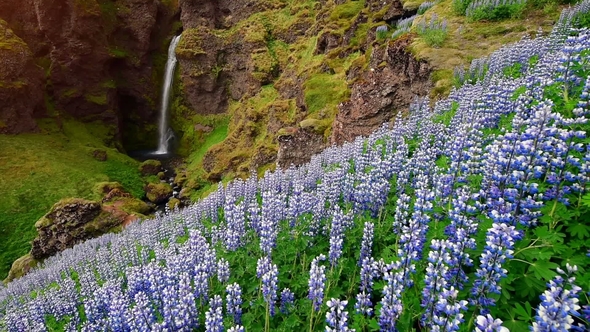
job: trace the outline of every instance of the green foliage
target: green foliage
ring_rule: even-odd
[[[508,19],[516,19],[521,17],[526,7],[526,1],[508,4],[500,5],[499,6],[487,5],[480,6],[469,12],[467,14],[468,19],[472,21],[498,21]]]
[[[447,37],[448,33],[446,30],[440,29],[427,29],[422,32],[417,33],[422,37],[424,41],[428,46],[437,48],[442,46]]]
[[[452,8],[454,12],[458,15],[465,15],[466,10],[469,5],[472,1],[473,0],[453,0],[452,3]]]
[[[365,1],[348,1],[344,3],[335,7],[330,15],[330,20],[350,19],[356,16],[361,11],[365,4]]]

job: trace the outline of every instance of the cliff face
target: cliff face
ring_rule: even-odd
[[[278,164],[282,168],[305,163],[316,153],[332,143],[340,144],[371,132],[408,107],[415,96],[428,94],[430,70],[425,62],[417,61],[407,49],[410,39],[394,42],[376,39],[375,28],[409,15],[399,0],[333,1],[278,1],[180,0],[181,18],[184,28],[183,36],[177,50],[180,66],[181,87],[177,99],[182,105],[182,117],[188,117],[226,114],[230,119],[226,138],[205,152],[201,167],[210,181],[217,181],[227,176],[246,176],[261,166]]]
[[[35,63],[32,53],[27,44],[10,29],[4,21],[0,20],[0,112],[0,134],[15,134],[30,131],[34,131],[37,127],[34,117],[44,114],[43,103],[43,72]]]
[[[174,5],[165,6],[158,0],[8,0],[0,3],[0,16],[14,32],[30,49],[29,59],[34,59],[37,66],[36,70],[45,74],[43,87],[36,86],[37,94],[45,92],[46,97],[28,101],[34,109],[46,110],[49,116],[58,117],[62,114],[68,114],[78,119],[89,121],[99,120],[119,128],[122,121],[131,119],[126,114],[131,111],[147,118],[153,117],[151,113],[158,96],[158,81],[152,79],[154,62],[150,56],[151,52],[158,49],[164,35],[158,33],[157,24],[166,24],[167,18],[174,16]],[[31,128],[19,128],[7,123],[5,132],[18,132]],[[6,117],[7,110],[3,107],[0,111]],[[3,59],[9,59],[12,55],[5,53]],[[8,104],[8,100],[1,98],[2,104]]]

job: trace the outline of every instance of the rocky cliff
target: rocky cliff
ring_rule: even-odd
[[[376,1],[240,1],[182,0],[180,4],[184,33],[177,50],[180,66],[180,88],[177,94],[176,116],[201,119],[212,114],[226,114],[230,118],[226,137],[205,152],[200,165],[209,181],[218,181],[225,177],[246,176],[255,170],[277,164],[282,167],[304,164],[313,155],[332,143],[340,144],[359,135],[366,135],[407,107],[414,98],[428,94],[430,69],[425,62],[416,60],[406,48],[411,40],[393,41],[376,40],[375,27],[411,14],[398,0]],[[194,132],[192,128],[178,128],[184,138],[194,140]],[[387,85],[387,92],[382,94],[382,87]],[[366,101],[359,100],[366,93]]]
[[[0,59],[9,64],[1,80],[13,82],[0,85],[0,119],[5,119],[3,132],[16,133],[34,129],[34,122],[29,120],[37,115],[47,115],[58,119],[65,114],[86,121],[99,120],[116,128],[116,132],[121,133],[121,128],[128,125],[135,126],[138,120],[155,122],[154,106],[158,98],[159,82],[154,73],[158,64],[152,53],[159,49],[170,29],[177,5],[168,1],[146,0],[8,0],[0,2],[0,17],[7,23],[2,25],[5,35],[14,34],[22,43],[3,43]],[[16,104],[5,95],[19,96],[10,93],[17,85],[24,91],[29,90],[34,91],[30,99]],[[17,121],[11,120],[17,112],[21,118]],[[19,77],[20,81],[16,81],[10,77]]]

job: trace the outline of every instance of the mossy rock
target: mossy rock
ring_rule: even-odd
[[[277,137],[289,137],[294,136],[297,132],[297,128],[293,127],[285,127],[280,129],[279,129],[277,133]]]
[[[147,216],[151,211],[150,206],[145,202],[141,200],[135,198],[129,197],[121,197],[116,199],[113,203],[115,205],[121,210],[130,214],[139,214],[143,216]]]
[[[142,176],[156,175],[160,172],[162,171],[162,164],[159,160],[149,159],[140,164],[139,169],[140,172]]]
[[[120,225],[121,221],[112,214],[106,211],[102,211],[99,215],[91,221],[87,223],[82,227],[83,233],[87,236],[95,237],[104,234],[108,232],[112,232],[114,228]]]
[[[178,208],[180,204],[181,203],[179,199],[175,198],[171,198],[167,204],[167,205],[170,210],[174,210],[177,206]]]
[[[158,179],[160,180],[164,180],[165,178],[165,173],[163,172],[159,172],[157,175]]]
[[[146,196],[150,202],[157,204],[164,203],[167,199],[171,197],[173,192],[172,187],[167,183],[149,183],[146,187],[145,192],[146,190]]]
[[[21,257],[14,261],[10,270],[8,276],[3,282],[9,282],[19,278],[26,274],[40,262],[37,260],[29,253]]]
[[[323,134],[329,127],[330,123],[329,119],[325,120],[311,119],[305,119],[299,123],[299,125],[302,129],[307,131],[312,132],[319,134]]]
[[[95,193],[101,198],[113,190],[116,189],[123,191],[124,191],[124,187],[119,183],[117,182],[100,182],[96,184],[95,183],[93,190],[94,194]]]

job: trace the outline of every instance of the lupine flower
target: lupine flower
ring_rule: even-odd
[[[475,328],[475,332],[510,332],[508,328],[502,326],[503,321],[499,319],[494,319],[489,313],[485,316],[480,315],[476,317]]]
[[[557,270],[559,274],[546,285],[549,287],[540,297],[542,301],[537,311],[531,330],[535,332],[548,331],[566,331],[570,329],[574,321],[571,315],[578,316],[578,310],[580,309],[578,295],[581,290],[581,288],[573,284],[576,278],[571,275],[577,271],[577,267],[567,264],[567,273],[560,269]]]
[[[342,253],[343,240],[344,234],[343,224],[344,216],[339,206],[336,206],[334,209],[330,231],[330,241],[329,256],[330,264],[332,268],[336,266],[339,259]]]
[[[240,286],[236,283],[234,283],[226,286],[226,291],[227,295],[226,298],[226,302],[227,314],[231,316],[233,320],[234,324],[241,324],[242,308],[241,309],[242,301],[241,295],[242,293]]]
[[[362,240],[361,245],[360,258],[359,256],[358,266],[362,265],[364,258],[371,257],[372,253],[373,235],[374,229],[374,225],[371,221],[366,221],[364,227]]]
[[[230,270],[229,263],[226,259],[222,258],[221,257],[217,263],[217,277],[220,283],[225,283],[229,280],[230,274]]]
[[[222,300],[219,295],[215,295],[211,300],[209,310],[205,314],[205,330],[208,332],[220,332],[224,331],[223,323]]]
[[[325,255],[321,254],[313,260],[311,264],[309,283],[309,291],[308,298],[312,301],[313,307],[316,312],[320,312],[321,304],[323,303],[325,280],[326,282],[325,270],[325,266],[319,264],[319,262],[326,259]]]
[[[397,332],[396,323],[403,310],[402,295],[405,284],[404,275],[406,274],[402,267],[402,263],[398,261],[386,267],[383,279],[387,282],[382,291],[383,295],[382,304],[379,320],[379,324],[381,331],[388,332]]]
[[[326,321],[328,325],[325,330],[327,332],[337,332],[356,331],[353,329],[348,328],[348,312],[344,310],[348,302],[349,301],[344,300],[340,300],[333,298],[327,301],[327,305],[329,310],[326,314]]]
[[[294,301],[294,293],[288,288],[284,288],[282,292],[281,291],[281,296],[280,300],[281,300],[280,308],[280,312],[284,314],[289,314],[290,310],[293,305]]]
[[[230,329],[229,328],[227,332],[245,332],[245,330],[243,326],[239,325],[234,325],[236,326],[232,326]]]
[[[262,277],[262,292],[264,300],[268,304],[271,316],[274,316],[275,312],[275,303],[277,298],[278,276],[278,270],[276,264],[272,264],[270,268]]]
[[[480,307],[485,308],[495,304],[495,300],[490,295],[500,293],[501,288],[498,284],[500,280],[506,276],[507,271],[502,266],[506,259],[512,258],[514,241],[519,240],[522,236],[521,232],[515,229],[515,227],[502,223],[494,223],[487,233],[486,238],[486,245],[483,252],[480,257],[480,266],[477,270],[476,274],[477,278],[471,292],[473,296],[472,303]]]

